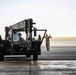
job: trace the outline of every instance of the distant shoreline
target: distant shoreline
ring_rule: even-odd
[[[61,37],[62,36],[58,37],[54,37],[51,39],[76,39],[76,37],[65,37],[67,36]]]

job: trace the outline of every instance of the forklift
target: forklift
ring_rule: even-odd
[[[8,26],[10,27],[5,27],[5,40],[1,40],[3,41],[3,48],[4,49],[0,50],[0,61],[3,61],[4,59],[4,55],[26,55],[26,57],[31,57],[32,54],[33,56],[33,60],[38,60],[38,55],[41,55],[41,45],[42,43],[47,30],[45,29],[38,29],[35,27],[34,26],[35,23],[36,25],[35,21],[34,23],[32,18],[27,18],[29,19],[26,19],[17,23],[13,25]],[[42,35],[40,40],[37,39],[37,33],[38,31],[42,32],[43,30],[43,35]],[[20,39],[21,37],[21,41]]]

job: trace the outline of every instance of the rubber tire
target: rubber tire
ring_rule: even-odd
[[[0,54],[0,61],[4,61],[4,54]]]
[[[38,55],[34,54],[36,55],[33,55],[33,60],[36,60],[34,61],[38,60]]]

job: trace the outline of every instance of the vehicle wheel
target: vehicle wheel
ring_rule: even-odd
[[[4,59],[4,54],[0,54],[0,61],[3,61]]]
[[[27,55],[25,56],[27,57],[31,57],[31,55],[29,54]]]
[[[38,60],[38,55],[33,55],[33,60]]]

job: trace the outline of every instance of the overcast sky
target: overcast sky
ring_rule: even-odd
[[[33,19],[36,23],[35,27],[40,28],[47,29],[47,33],[52,35],[53,36],[76,36],[76,0],[0,0],[0,33],[3,37],[4,35],[4,30],[5,26],[8,26],[16,23],[22,20],[29,18],[33,18]]]

